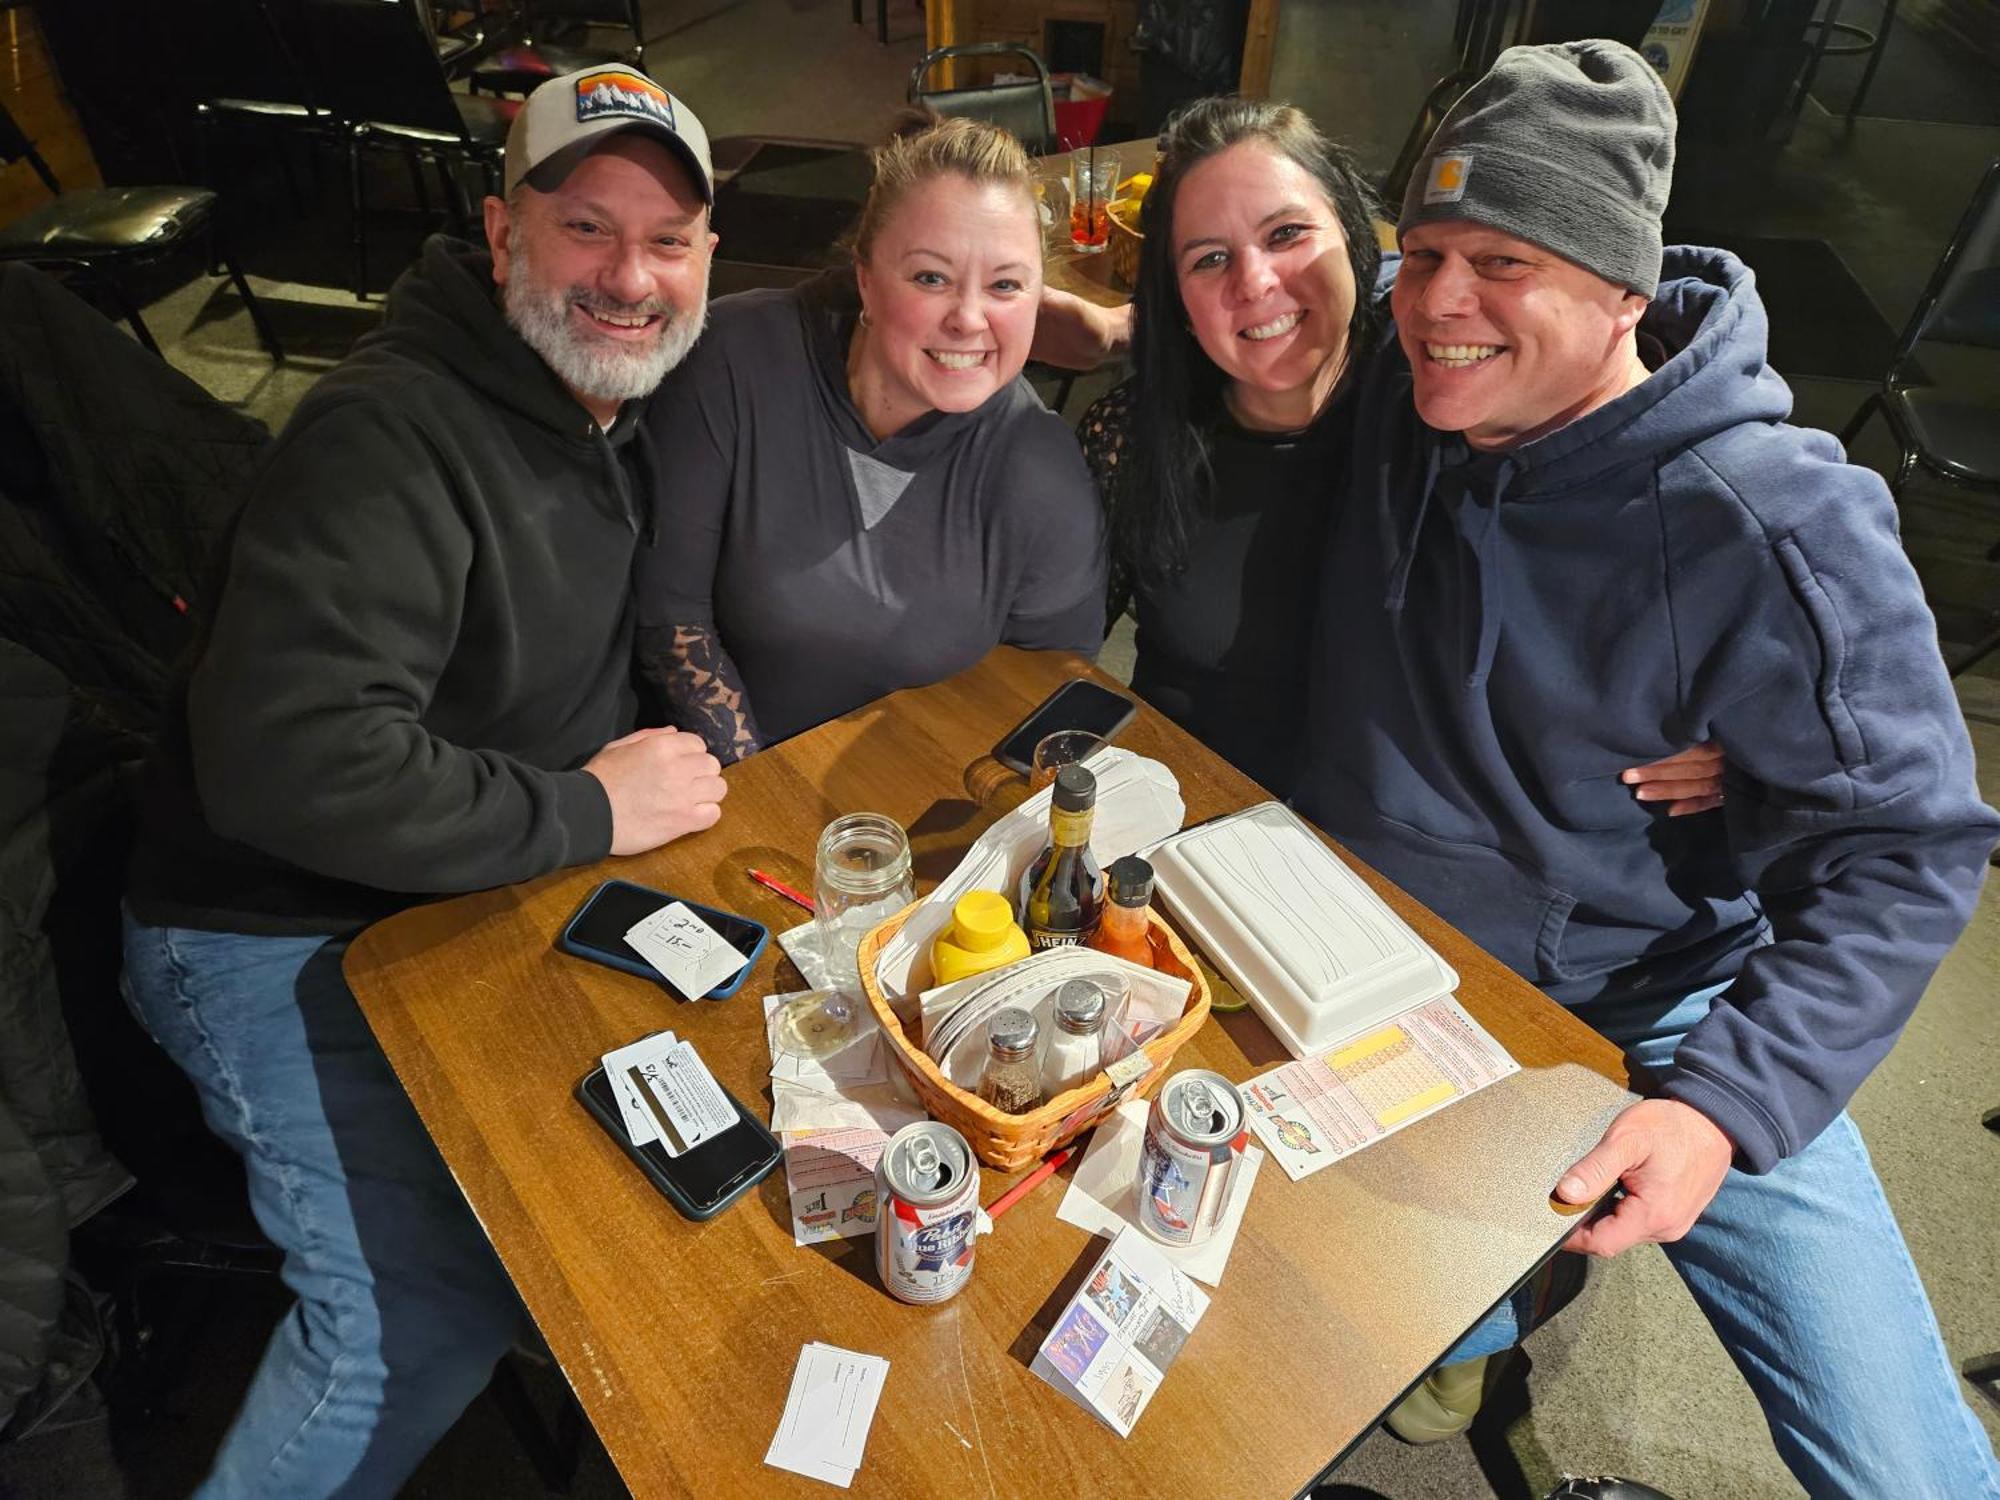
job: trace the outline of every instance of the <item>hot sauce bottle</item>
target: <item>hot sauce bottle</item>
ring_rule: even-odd
[[[1114,861],[1108,872],[1108,896],[1098,928],[1087,940],[1087,946],[1142,965],[1154,967],[1150,934],[1150,902],[1155,876],[1149,862],[1133,854]]]
[[[1098,925],[1103,902],[1101,872],[1089,845],[1096,798],[1095,775],[1078,763],[1060,768],[1052,787],[1050,840],[1022,881],[1022,922],[1032,950],[1077,944],[1087,939]]]

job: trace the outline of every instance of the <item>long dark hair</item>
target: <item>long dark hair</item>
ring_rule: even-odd
[[[1289,158],[1317,182],[1334,210],[1346,239],[1355,285],[1355,304],[1347,335],[1346,365],[1351,371],[1370,348],[1381,324],[1372,297],[1382,258],[1372,223],[1377,200],[1349,155],[1322,133],[1302,111],[1289,105],[1225,96],[1198,100],[1173,115],[1160,136],[1162,157],[1141,215],[1147,251],[1141,257],[1135,300],[1134,355],[1136,373],[1127,461],[1119,465],[1120,491],[1112,507],[1114,546],[1138,577],[1169,575],[1184,566],[1191,536],[1202,515],[1212,482],[1208,430],[1221,413],[1226,377],[1201,349],[1186,321],[1173,252],[1175,198],[1180,184],[1195,165],[1230,146],[1254,139]]]

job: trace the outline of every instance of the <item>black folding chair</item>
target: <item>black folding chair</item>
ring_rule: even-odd
[[[501,94],[527,94],[549,78],[608,64],[626,64],[645,71],[645,41],[639,0],[522,0],[521,11],[524,34],[521,44],[503,47],[475,67],[469,75],[469,88]],[[630,40],[621,47],[594,46],[557,39],[564,24],[587,31],[591,28],[623,31]]]
[[[506,133],[519,103],[452,92],[416,0],[293,0],[304,29],[316,94],[342,123],[346,141],[357,299],[367,297],[366,211],[362,152],[373,144],[395,147],[436,166],[460,224],[469,224],[472,213],[454,168],[468,163],[480,169],[489,193],[499,194]]]
[[[1882,414],[1899,448],[1899,461],[1890,489],[1897,495],[1918,465],[1949,482],[1991,494],[2000,492],[2000,292],[2000,158],[1990,163],[1904,330],[1880,388],[1866,398],[1839,436],[1849,445],[1875,413]],[[1995,629],[1950,668],[1955,677],[2000,647],[2000,629]],[[1988,560],[2000,560],[2000,542],[1988,551]]]
[[[277,363],[285,356],[260,304],[234,260],[221,247],[215,222],[216,193],[206,188],[178,186],[106,187],[65,191],[41,155],[0,103],[0,170],[25,160],[50,192],[51,201],[0,229],[0,260],[16,260],[79,279],[100,290],[127,321],[141,344],[157,356],[161,353],[120,273],[176,252],[198,233],[210,235],[210,261],[219,260],[245,303],[259,338]]]
[[[1018,137],[1031,155],[1048,155],[1057,149],[1055,114],[1047,66],[1037,53],[1017,43],[991,42],[939,48],[927,53],[911,73],[907,94],[909,103],[925,105],[940,115],[976,118],[1005,128]],[[925,81],[933,66],[946,61],[1004,57],[1026,62],[1034,77],[1025,81],[987,84],[944,90],[926,90]]]
[[[207,0],[181,13],[172,29],[181,87],[194,99],[202,179],[228,196],[234,153],[227,149],[224,138],[251,132],[276,143],[276,154],[296,212],[309,210],[284,144],[288,138],[302,138],[312,147],[338,136],[338,121],[314,99],[307,73],[282,23],[288,12],[274,13],[267,0]],[[317,167],[316,152],[307,157]]]

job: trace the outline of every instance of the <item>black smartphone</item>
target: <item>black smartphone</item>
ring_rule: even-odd
[[[761,923],[630,882],[613,879],[598,886],[571,917],[556,939],[557,950],[652,980],[682,999],[725,998],[735,993],[752,970],[769,942],[769,930]],[[685,996],[624,939],[624,934],[639,922],[678,899],[747,959],[741,970],[702,996]]]
[[[1054,690],[1030,715],[1007,734],[992,751],[994,758],[1011,769],[1027,774],[1035,746],[1048,735],[1065,730],[1083,730],[1095,734],[1100,740],[1109,741],[1137,713],[1135,701],[1087,679],[1073,679]]]
[[[761,1120],[750,1114],[728,1089],[722,1090],[737,1113],[737,1122],[677,1156],[670,1155],[657,1141],[634,1147],[604,1070],[600,1065],[580,1081],[575,1091],[578,1100],[683,1216],[696,1221],[710,1220],[770,1173],[782,1159],[782,1146]]]

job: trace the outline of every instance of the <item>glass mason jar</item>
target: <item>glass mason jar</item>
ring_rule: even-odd
[[[916,899],[909,846],[903,827],[884,815],[862,812],[839,817],[822,831],[816,854],[815,921],[827,962],[827,984],[855,996],[860,995],[857,949],[868,931]]]

